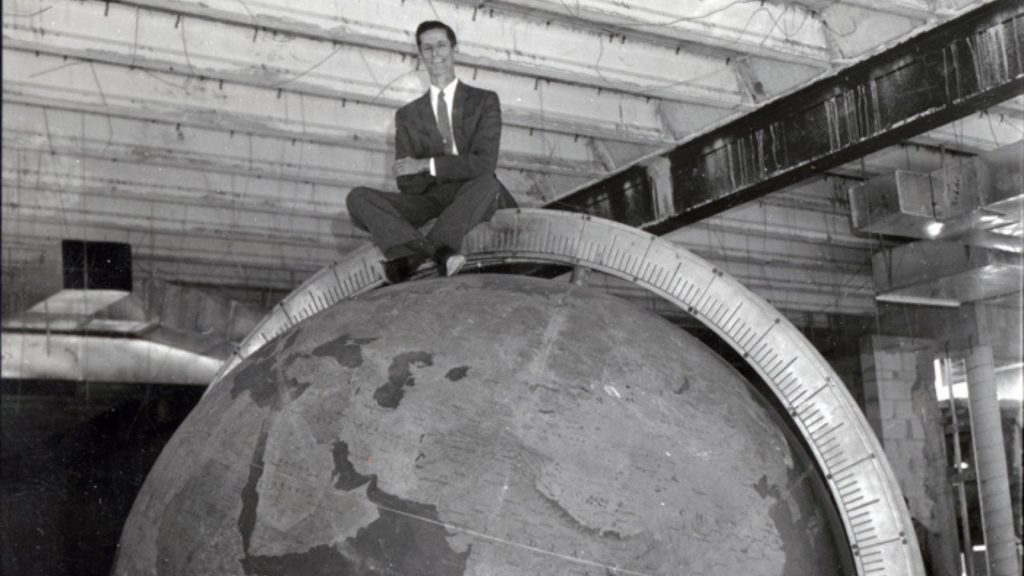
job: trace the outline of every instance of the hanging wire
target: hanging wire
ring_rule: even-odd
[[[728,10],[737,5],[756,3],[764,6],[763,0],[734,0],[724,6],[709,11],[705,13],[693,16],[682,16],[659,22],[641,23],[634,24],[643,27],[668,27],[681,22],[692,21],[701,21]]]
[[[248,14],[251,22],[256,22],[257,18],[254,13],[249,7],[247,3],[243,0],[236,0],[243,8]]]
[[[133,40],[130,66],[134,68],[136,62],[138,47],[139,33],[140,13],[141,7],[136,5],[134,23]]]
[[[1012,121],[1008,121],[1005,114],[1000,114],[1000,125],[1007,126],[1012,129],[1021,134],[1024,135],[1024,131],[1019,127]]]
[[[31,74],[27,78],[36,78],[71,67],[88,63],[90,61],[83,59],[77,59],[69,58],[70,61],[52,68]]]
[[[306,69],[290,78],[268,85],[272,87],[282,87],[303,77],[320,67],[341,50],[342,46],[340,43],[327,55],[319,61]]]
[[[180,28],[180,34],[183,53],[187,64],[192,75],[197,76],[196,70],[193,66],[190,56],[186,36],[186,27],[187,17],[183,15],[179,15],[181,25]]]
[[[98,75],[93,62],[89,62],[89,67],[104,109],[109,110],[109,106],[104,89]],[[114,125],[110,114],[105,114],[108,131],[108,138],[100,154],[101,156],[105,155],[114,138]]]
[[[711,11],[704,15],[689,17],[682,17],[666,22],[655,23],[633,22],[629,25],[637,27],[659,27],[668,29],[673,24],[684,21],[697,21],[727,10],[739,4],[756,2],[761,5],[748,16],[736,39],[731,42],[736,45],[741,44],[742,39],[756,16],[763,13],[772,21],[772,26],[761,35],[761,39],[754,46],[754,50],[761,48],[772,38],[772,33],[778,29],[787,40],[800,32],[813,12],[805,10],[803,19],[795,31],[791,32],[787,31],[781,21],[784,15],[797,8],[787,5],[783,10],[783,14],[777,17],[758,0],[737,0],[723,7]],[[650,83],[639,85],[642,91],[655,91],[686,84],[691,84],[721,74],[732,74],[728,69],[722,69],[661,84]],[[603,35],[598,35],[599,44],[597,61],[593,67],[595,73],[604,81],[608,82],[601,69],[600,63],[603,55],[605,39]],[[610,36],[617,36],[617,32],[610,29],[604,29],[604,33]],[[741,103],[731,107],[729,111],[734,111],[744,104]],[[578,17],[569,12],[570,16]]]
[[[984,114],[987,120],[992,136],[997,148],[1001,146],[999,139],[995,131],[991,116],[991,115],[988,111],[984,111]]]

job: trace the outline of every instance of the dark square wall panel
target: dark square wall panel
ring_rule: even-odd
[[[132,288],[132,264],[131,247],[128,243],[73,240],[63,240],[61,245],[62,253],[63,288],[68,289],[120,290],[130,292]]]

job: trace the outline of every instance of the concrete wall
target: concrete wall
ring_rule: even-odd
[[[882,336],[869,336],[862,340],[861,365],[863,377],[865,414],[882,443],[913,516],[924,530],[918,535],[933,575],[959,575],[957,553],[959,546],[955,521],[953,493],[949,480],[943,425],[935,390],[933,361],[938,351],[937,343],[933,340]]]
[[[921,306],[879,305],[876,334],[861,340],[861,367],[863,379],[865,413],[881,442],[909,503],[911,513],[927,531],[934,574],[960,574],[955,554],[961,547],[955,528],[955,509],[945,438],[946,422],[940,413],[935,391],[934,359],[941,356],[963,359],[977,346],[992,347],[998,377],[996,381],[1001,399],[1003,440],[1007,447],[1011,495],[1016,490],[1016,498],[1012,498],[1017,538],[1021,536],[1019,467],[1012,455],[1019,450],[1021,398],[1020,385],[1022,338],[1021,294],[1017,294],[995,300],[947,309]],[[977,568],[984,569],[984,562],[974,562]]]

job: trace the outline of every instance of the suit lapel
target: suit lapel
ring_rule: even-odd
[[[429,89],[425,94],[415,101],[416,110],[416,114],[412,115],[419,121],[423,123],[423,127],[429,129],[432,127],[436,132],[437,128],[436,120],[434,117],[430,101],[430,93]]]
[[[467,114],[470,91],[460,80],[456,87],[452,115],[453,134],[456,146],[460,154],[465,153],[466,149],[465,120]]]
[[[461,154],[466,151],[467,139],[465,121],[473,104],[472,90],[460,81],[457,85],[450,120],[457,148]],[[432,155],[440,154],[444,147],[434,112],[431,105],[429,90],[414,102],[416,112],[413,116],[418,122],[422,122],[422,126],[426,132],[432,135],[429,145]]]
[[[419,152],[426,156],[433,156],[441,154],[444,147],[434,112],[431,105],[429,88],[426,93],[414,102],[415,110],[415,114],[411,115],[419,125],[420,133],[428,136],[428,140],[422,144],[424,149]]]

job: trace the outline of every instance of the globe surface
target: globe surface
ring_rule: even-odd
[[[447,279],[418,281],[381,289],[340,304],[301,323],[251,356],[209,391],[168,444],[143,487],[124,530],[115,574],[384,575],[820,575],[841,573],[841,561],[830,526],[830,504],[814,492],[815,474],[750,384],[698,340],[659,317],[597,291],[567,283],[513,276],[471,275]]]

